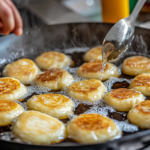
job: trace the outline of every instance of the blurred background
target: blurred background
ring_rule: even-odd
[[[47,25],[54,24],[64,23],[81,22],[102,22],[115,23],[119,20],[126,17],[131,13],[133,9],[136,4],[137,0],[12,0],[15,4],[20,12],[24,22],[24,27],[35,26],[37,26],[43,24],[49,24]],[[136,25],[147,28],[150,28],[150,0],[147,0],[138,17],[136,23]]]

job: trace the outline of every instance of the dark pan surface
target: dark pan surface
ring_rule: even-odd
[[[34,60],[38,55],[45,51],[59,49],[64,50],[62,49],[77,47],[93,47],[99,45],[101,45],[104,38],[108,31],[112,26],[112,24],[96,23],[88,23],[84,24],[79,23],[75,24],[65,24],[61,25],[45,26],[38,28],[34,28],[26,30],[23,36],[19,37],[12,35],[7,36],[0,38],[0,73],[6,64],[18,59],[24,57],[30,58]],[[66,149],[81,149],[83,150],[104,148],[109,147],[115,147],[123,144],[127,142],[135,142],[138,140],[143,140],[143,135],[145,139],[150,134],[150,130],[143,131],[138,132],[133,134],[124,132],[124,136],[120,139],[105,143],[101,144],[89,145],[82,145],[75,143],[70,145],[70,142],[66,143],[65,145],[61,144],[49,146],[40,146],[24,144],[17,143],[13,142],[9,142],[1,140],[0,141],[1,148],[6,149],[16,149],[14,150],[25,149],[39,150],[48,149],[62,149],[62,147]],[[150,56],[150,30],[140,28],[136,28],[135,33],[135,37],[128,51],[133,53],[136,52],[140,53],[145,56]],[[72,56],[72,58],[75,62],[75,66],[78,67],[83,63],[82,58],[83,53],[75,52]],[[124,119],[116,114],[109,113],[109,117],[119,120]],[[128,56],[125,56],[117,62],[118,65],[122,63],[123,59]],[[120,86],[118,82],[112,88],[117,88]],[[123,83],[121,86],[128,87],[127,83]],[[75,112],[78,113],[79,109]]]

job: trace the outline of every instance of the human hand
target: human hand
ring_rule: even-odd
[[[5,34],[3,35],[7,35],[11,32],[12,32],[17,35],[21,35],[23,32],[22,28],[23,26],[22,20],[20,15],[17,9],[11,0],[0,0],[0,33]]]

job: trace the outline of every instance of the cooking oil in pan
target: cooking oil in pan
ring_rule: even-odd
[[[69,117],[68,119],[64,119],[62,120],[65,124],[73,118],[81,114],[96,113],[106,116],[114,120],[118,126],[121,130],[130,133],[136,132],[139,130],[137,126],[130,124],[127,119],[127,113],[125,112],[118,112],[113,108],[105,103],[103,99],[102,99],[95,103],[85,102],[78,100],[75,99],[71,97],[67,94],[67,92],[66,88],[60,91],[51,91],[51,89],[43,87],[40,87],[34,84],[29,85],[31,86],[26,86],[28,91],[28,93],[25,98],[24,96],[24,101],[22,102],[18,102],[23,106],[25,110],[27,110],[26,101],[31,97],[34,95],[46,93],[55,93],[62,94],[68,96],[73,100],[75,108],[74,109],[74,114],[70,116]],[[64,50],[65,53],[71,56],[74,62],[75,62],[75,66],[73,67],[67,67],[63,69],[67,70],[70,74],[72,74],[74,78],[74,82],[80,81],[85,79],[78,76],[76,72],[77,72],[78,67],[84,63],[83,59],[82,58],[84,54],[88,48],[78,48],[78,51],[75,51],[75,48],[72,49],[67,50],[69,49]],[[111,91],[112,89],[117,88],[125,87],[127,88],[130,82],[133,77],[130,77],[125,75],[121,75],[121,78],[117,78],[113,77],[108,79],[107,81],[103,82],[104,84],[107,88],[107,92]],[[5,127],[0,127],[0,139],[8,141],[22,142],[20,140],[14,136],[11,132],[11,126],[7,126]],[[119,64],[119,68],[121,68],[121,64]],[[124,54],[127,55],[127,54],[128,53]],[[135,52],[134,55],[136,54]]]

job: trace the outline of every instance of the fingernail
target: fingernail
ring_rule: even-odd
[[[21,36],[23,32],[22,28],[20,28],[16,30],[15,33],[15,34],[19,36],[20,34]]]

